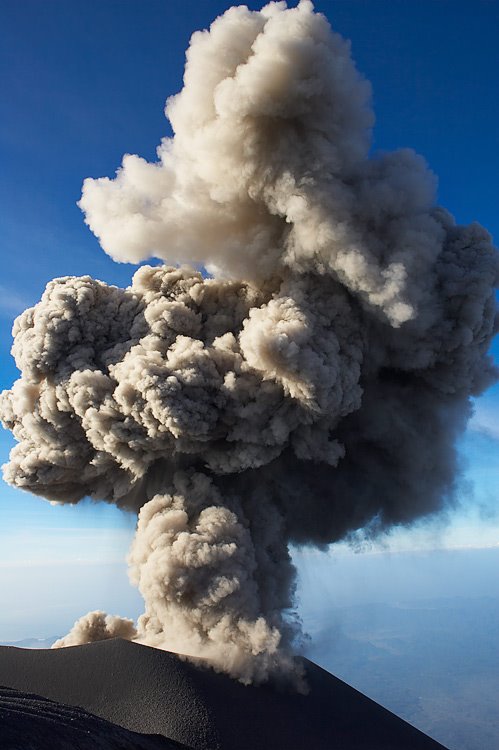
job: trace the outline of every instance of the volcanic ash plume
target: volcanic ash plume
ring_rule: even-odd
[[[89,613],[78,620],[68,635],[54,642],[52,648],[58,648],[96,641],[105,640],[115,638],[123,638],[128,640],[132,640],[137,636],[137,632],[135,628],[132,620],[116,616],[108,615],[104,612],[100,611],[95,611]]]
[[[86,180],[80,205],[105,251],[118,261],[138,262],[152,255],[179,266],[140,267],[128,289],[117,289],[89,277],[56,279],[48,285],[40,303],[16,319],[13,353],[23,376],[1,398],[1,417],[18,441],[4,470],[7,482],[56,501],[74,503],[87,495],[138,512],[137,534],[129,556],[131,576],[146,601],[138,626],[97,613],[88,614],[59,646],[119,634],[206,660],[245,682],[266,680],[270,673],[293,671],[292,647],[299,630],[289,615],[296,581],[288,550],[289,543],[326,545],[365,527],[371,533],[438,511],[453,495],[457,469],[454,444],[470,413],[469,396],[479,394],[496,376],[486,353],[495,328],[498,261],[488,233],[478,225],[459,227],[445,210],[435,206],[435,181],[422,159],[408,149],[370,158],[370,88],[354,68],[348,46],[307,1],[290,10],[280,1],[253,13],[245,7],[231,8],[205,32],[194,34],[188,51],[183,90],[165,106],[175,135],[161,143],[155,165],[128,154],[115,179]],[[213,277],[206,278],[186,265],[204,264]]]

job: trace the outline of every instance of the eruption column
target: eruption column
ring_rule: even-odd
[[[496,377],[487,351],[496,327],[497,254],[486,231],[477,224],[459,227],[449,213],[435,205],[435,180],[422,159],[408,149],[370,157],[370,86],[356,71],[348,46],[306,0],[293,9],[274,2],[257,12],[232,7],[206,31],[192,35],[182,91],[167,101],[166,112],[175,134],[160,144],[157,164],[127,154],[115,179],[85,179],[80,206],[105,251],[118,261],[138,262],[154,255],[171,265],[139,268],[129,289],[119,289],[86,277],[50,281],[40,303],[16,319],[13,352],[22,376],[0,400],[1,419],[19,441],[3,471],[7,482],[54,500],[75,503],[87,495],[138,512],[137,534],[129,556],[131,578],[145,598],[145,611],[137,625],[99,612],[88,614],[58,646],[118,634],[205,659],[243,681],[263,681],[274,672],[294,672],[292,649],[299,627],[283,614],[293,605],[295,576],[288,550],[289,542],[327,545],[359,529],[381,530],[437,511],[452,497],[457,475],[455,441],[470,414],[470,397],[483,391]],[[204,264],[212,279],[192,270],[188,265]]]

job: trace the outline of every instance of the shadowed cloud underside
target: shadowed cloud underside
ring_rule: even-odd
[[[439,511],[452,497],[458,472],[455,444],[471,413],[470,396],[480,394],[496,377],[487,351],[496,327],[497,254],[486,231],[480,225],[458,226],[448,212],[435,205],[435,180],[422,158],[408,149],[370,157],[370,86],[354,68],[349,47],[307,1],[293,9],[274,2],[257,12],[234,7],[190,41],[182,92],[168,100],[166,111],[175,135],[160,144],[157,164],[127,154],[115,179],[86,179],[80,205],[105,251],[118,261],[138,262],[152,256],[181,266],[141,267],[126,290],[86,277],[65,277],[51,282],[39,303],[15,321],[13,354],[23,375],[0,400],[0,416],[18,441],[3,472],[9,483],[59,502],[75,503],[87,495],[138,512],[138,527],[129,557],[131,577],[145,599],[145,612],[136,625],[97,611],[84,617],[58,646],[121,635],[203,659],[244,682],[263,682],[273,673],[291,674],[302,689],[302,668],[292,655],[300,626],[284,614],[293,604],[295,573],[288,551],[289,542],[325,545],[364,527],[371,533]],[[185,264],[203,264],[214,276],[208,279]]]

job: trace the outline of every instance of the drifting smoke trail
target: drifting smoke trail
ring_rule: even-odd
[[[13,354],[23,375],[1,401],[1,418],[19,440],[4,471],[7,482],[49,498],[73,503],[88,495],[139,512],[137,534],[129,557],[131,576],[146,600],[136,636],[145,642],[200,657],[244,681],[265,680],[270,672],[292,670],[292,642],[298,631],[282,614],[293,603],[294,575],[288,543],[328,544],[364,526],[380,529],[434,512],[452,496],[456,474],[455,440],[470,414],[469,396],[479,394],[496,376],[486,352],[495,329],[494,289],[498,275],[497,256],[486,230],[475,224],[463,228],[434,203],[435,180],[420,157],[406,149],[370,159],[370,88],[353,67],[348,46],[306,1],[294,9],[276,2],[257,12],[233,7],[206,32],[194,34],[188,51],[184,88],[165,108],[176,135],[160,144],[157,165],[128,154],[115,179],[86,180],[80,205],[104,249],[116,260],[137,262],[153,255],[183,267],[142,267],[126,291],[86,277],[51,281],[40,303],[15,321]],[[119,634],[136,637],[132,625],[95,612],[83,619],[60,645]],[[203,263],[215,277],[208,280],[181,264]]]

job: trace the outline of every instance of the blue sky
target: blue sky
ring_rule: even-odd
[[[0,238],[2,253],[0,284],[0,388],[9,388],[17,374],[10,352],[12,319],[27,306],[36,303],[47,281],[56,276],[89,274],[126,287],[135,268],[109,260],[85,225],[76,204],[84,177],[112,175],[127,151],[154,160],[156,145],[170,131],[163,114],[164,100],[181,86],[185,50],[191,32],[206,25],[228,5],[214,0],[87,0],[83,3],[60,0],[4,0],[0,9],[0,74],[5,85],[0,106]],[[424,155],[439,178],[439,199],[463,224],[476,219],[499,238],[496,176],[499,166],[499,103],[497,95],[499,4],[492,1],[420,0],[416,3],[395,3],[391,0],[338,0],[315,3],[340,33],[350,38],[358,67],[373,84],[376,118],[374,148],[386,150],[409,145]],[[42,586],[61,592],[79,587],[77,609],[118,606],[116,590],[134,615],[138,600],[127,584],[123,560],[135,521],[108,506],[85,503],[82,508],[56,507],[0,483],[0,597],[13,597],[12,580],[22,601],[23,585],[33,607]],[[492,388],[477,404],[476,414],[460,445],[466,474],[459,497],[461,508],[444,522],[393,535],[386,543],[396,550],[447,547],[489,547],[499,544],[498,493],[499,480],[499,387]],[[5,462],[13,441],[5,430],[0,435],[0,462]],[[47,619],[41,609],[36,631],[26,635],[41,635],[57,617]],[[94,599],[87,604],[89,579],[81,571],[92,571]]]

